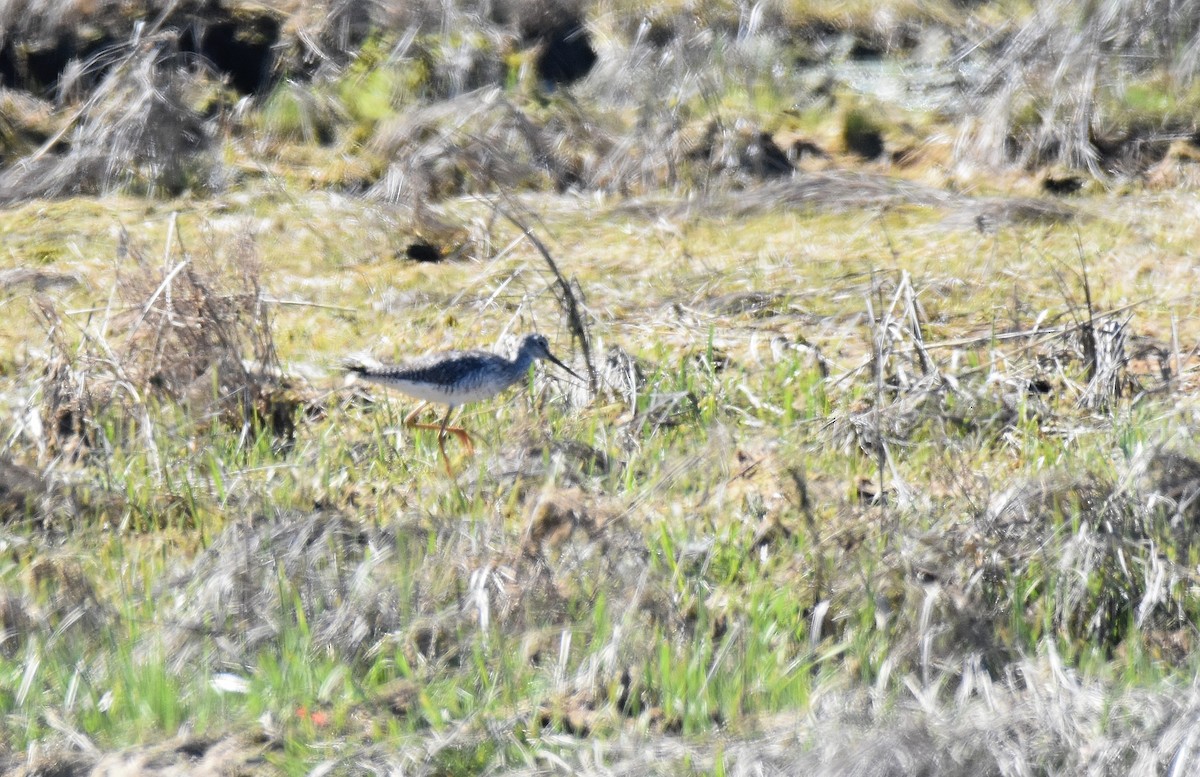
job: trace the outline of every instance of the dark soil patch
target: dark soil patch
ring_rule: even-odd
[[[598,56],[591,44],[589,35],[584,27],[578,23],[567,22],[552,28],[541,35],[542,49],[535,62],[535,68],[540,80],[557,86],[568,85],[585,77],[595,64]]]
[[[230,15],[215,22],[203,23],[197,22],[185,28],[180,37],[180,51],[199,55],[217,72],[228,78],[233,88],[243,95],[262,94],[270,87],[275,61],[275,49],[280,33],[280,22],[272,15]]]

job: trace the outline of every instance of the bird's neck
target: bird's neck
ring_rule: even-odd
[[[522,348],[518,352],[513,360],[514,369],[518,370],[521,372],[527,372],[530,366],[535,361],[535,356],[527,349]]]

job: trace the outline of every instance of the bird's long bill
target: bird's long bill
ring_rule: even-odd
[[[555,364],[580,381],[584,380],[582,378],[557,358],[547,351],[546,354],[547,358]]]

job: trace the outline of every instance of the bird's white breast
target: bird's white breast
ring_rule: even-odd
[[[417,382],[391,376],[366,376],[368,380],[401,392],[413,398],[430,402],[445,404],[461,405],[486,399],[498,393],[497,386],[484,383],[464,386],[460,383],[455,390],[449,390],[445,387],[422,382]]]

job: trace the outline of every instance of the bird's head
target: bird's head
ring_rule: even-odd
[[[579,376],[551,353],[549,349],[548,341],[545,336],[539,333],[531,333],[524,336],[519,347],[518,358],[523,357],[534,359],[545,359],[555,364],[576,378],[582,380]]]

